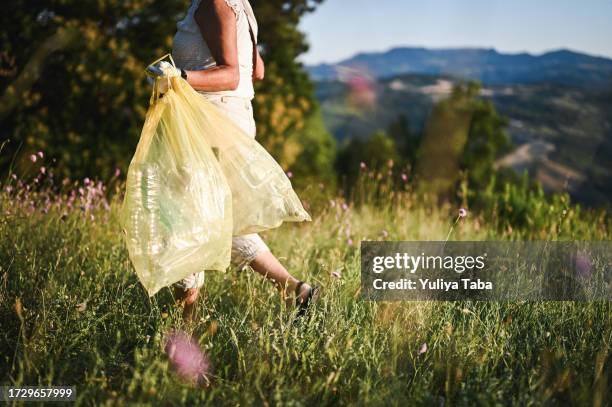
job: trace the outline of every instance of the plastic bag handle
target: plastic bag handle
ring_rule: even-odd
[[[160,97],[159,86],[159,82],[162,78],[156,76],[154,83],[152,94],[150,98],[150,105],[152,105],[158,101]],[[155,64],[167,58],[168,58],[173,67],[176,68],[176,65],[170,53],[168,53],[159,58],[147,65],[147,67]],[[171,87],[171,83],[170,78],[165,78],[168,82],[168,89],[172,88]],[[147,73],[146,68],[145,71]]]

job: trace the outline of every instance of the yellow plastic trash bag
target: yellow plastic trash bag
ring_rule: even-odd
[[[264,149],[180,77],[156,79],[149,109],[136,151],[128,170],[125,196],[119,219],[125,232],[128,252],[139,279],[150,295],[196,272],[206,270],[224,270],[229,266],[232,236],[261,231],[279,226],[284,221],[297,221],[310,220],[282,169]],[[168,81],[169,90],[161,98],[158,92],[160,81]]]
[[[310,220],[310,216],[304,209],[284,171],[267,151],[257,142],[236,125],[221,111],[180,77],[171,78],[173,92],[183,101],[186,108],[194,115],[204,119],[205,131],[201,133],[209,144],[218,150],[218,160],[232,192],[233,222],[233,235],[239,235],[258,232],[277,227],[284,221],[300,222]]]

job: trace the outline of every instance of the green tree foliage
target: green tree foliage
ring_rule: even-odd
[[[0,117],[3,139],[10,138],[11,142],[0,158],[4,169],[21,144],[20,164],[25,164],[25,157],[33,151],[44,150],[48,156],[55,157],[58,170],[67,175],[93,174],[107,177],[117,166],[126,167],[137,141],[144,118],[150,89],[143,73],[144,65],[169,50],[176,20],[185,7],[184,1],[174,0],[158,1],[152,0],[106,1],[78,0],[35,1],[13,0],[4,5],[0,20],[1,27],[0,42],[3,52],[3,69],[11,71],[0,79],[0,92],[3,106],[7,106]]]
[[[279,161],[284,168],[300,174],[298,178],[308,175],[332,179],[335,150],[335,143],[330,133],[325,130],[314,95],[314,86],[297,57],[308,49],[304,34],[298,30],[298,23],[304,14],[311,11],[323,0],[252,0],[252,4],[260,26],[259,41],[260,50],[266,65],[265,79],[257,84],[255,110],[257,122],[258,139]]]
[[[17,152],[17,165],[27,169],[27,155],[39,150],[56,159],[55,168],[64,175],[108,177],[116,167],[126,168],[139,137],[151,90],[143,71],[149,62],[170,51],[177,21],[188,7],[188,0],[64,0],[40,1],[13,0],[2,6],[0,39],[0,138],[11,140],[0,155],[0,169],[5,170]],[[297,28],[300,17],[321,1],[291,0],[287,1],[252,1],[260,26],[260,46],[267,64],[266,79],[257,87],[256,116],[260,138],[286,169],[300,165],[307,171],[326,172],[332,166],[333,146],[330,135],[318,124],[318,115],[311,82],[295,58],[307,49],[303,34]]]
[[[407,115],[401,113],[396,120],[390,124],[387,131],[389,135],[394,141],[398,148],[398,152],[402,159],[404,165],[413,166],[416,158],[416,153],[418,149],[420,141],[420,135],[413,133],[410,129],[409,123]]]
[[[421,192],[436,196],[440,199],[451,199],[462,173],[467,173],[470,189],[475,191],[483,189],[487,186],[494,172],[494,163],[501,153],[507,150],[510,145],[510,140],[505,130],[508,121],[499,115],[491,102],[479,99],[480,85],[474,82],[456,85],[450,97],[436,104],[426,126],[417,156],[416,174]]]
[[[342,183],[344,187],[349,188],[354,184],[361,170],[361,163],[365,164],[368,170],[377,171],[382,171],[384,167],[394,166],[401,158],[395,141],[383,131],[381,130],[375,132],[365,140],[357,139],[353,139],[342,148],[338,155],[336,167],[339,173],[343,178]]]

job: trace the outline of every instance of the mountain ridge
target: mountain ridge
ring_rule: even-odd
[[[341,79],[347,70],[370,75],[378,79],[382,79],[401,74],[411,73],[439,75],[448,75],[463,79],[478,80],[485,84],[502,84],[529,83],[545,81],[577,86],[591,86],[612,85],[612,59],[601,56],[595,56],[564,48],[553,50],[540,54],[533,54],[525,52],[511,53],[502,53],[493,48],[438,48],[412,47],[394,47],[384,52],[360,52],[351,57],[334,64],[307,65],[306,68],[313,80],[318,81]]]

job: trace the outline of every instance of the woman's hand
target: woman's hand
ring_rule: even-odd
[[[229,5],[223,0],[203,0],[195,13],[195,19],[216,63],[215,67],[206,70],[196,71],[187,71],[187,81],[196,90],[213,92],[218,91],[234,90],[238,87],[240,79],[238,60],[236,15]]]

